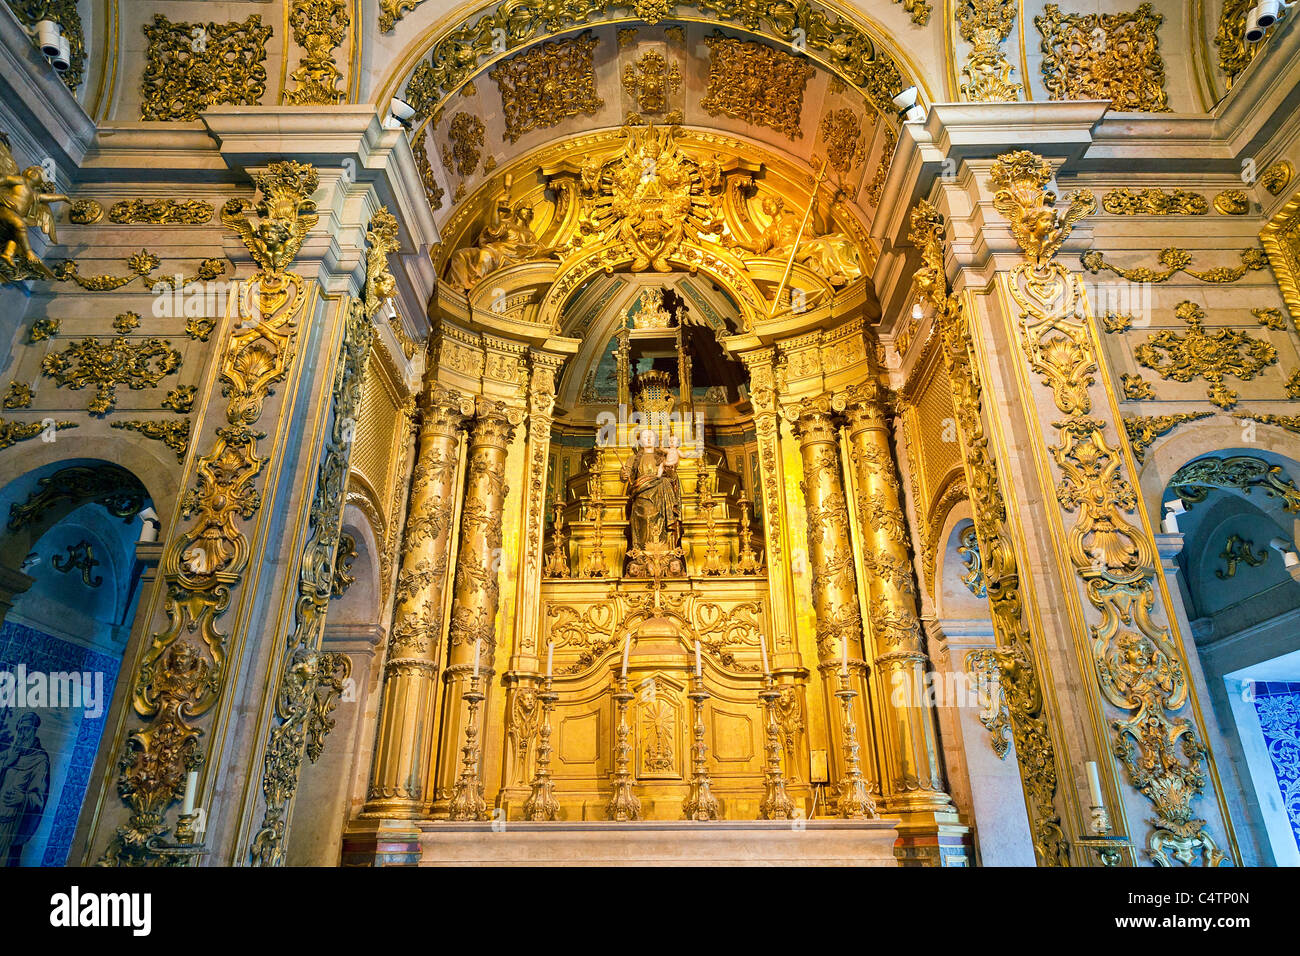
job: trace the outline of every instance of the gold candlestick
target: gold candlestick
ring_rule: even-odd
[[[637,820],[641,818],[641,804],[634,792],[629,767],[632,748],[630,742],[630,728],[627,722],[628,705],[635,697],[628,689],[627,677],[621,675],[616,682],[617,689],[613,695],[617,707],[618,721],[616,736],[614,785],[612,797],[608,805],[609,819],[621,822]]]
[[[1089,807],[1095,835],[1086,835],[1075,840],[1078,845],[1096,850],[1104,867],[1118,867],[1132,844],[1126,837],[1114,834],[1108,811],[1104,805],[1093,805]]]
[[[532,821],[552,821],[557,818],[559,805],[554,795],[550,771],[551,744],[551,713],[558,696],[553,691],[553,680],[547,676],[543,691],[538,696],[542,703],[542,715],[535,773],[531,786],[532,791],[523,808],[525,819]]]
[[[778,722],[776,715],[776,703],[781,694],[776,688],[773,678],[769,675],[765,678],[764,689],[758,693],[763,704],[766,726],[766,744],[767,762],[765,770],[765,786],[764,795],[759,805],[760,819],[793,819],[795,815],[795,803],[786,792],[781,760],[781,747]]]
[[[719,815],[719,803],[711,792],[711,784],[706,763],[707,750],[704,740],[704,704],[710,695],[700,675],[692,678],[692,689],[688,695],[692,702],[694,718],[693,776],[688,797],[683,803],[684,818],[699,821],[717,820]]]
[[[585,570],[585,577],[604,577],[606,572],[603,550],[603,472],[604,454],[603,449],[597,449],[594,465],[595,470],[594,483],[589,481],[587,513],[589,520],[593,520],[593,537],[592,550],[588,558]]]
[[[839,795],[837,803],[838,816],[850,819],[861,819],[876,818],[877,812],[860,769],[859,748],[852,710],[852,704],[858,692],[850,687],[848,670],[840,671],[840,689],[834,693],[840,699],[843,712],[843,725],[845,769],[839,784]]]
[[[699,509],[704,512],[706,519],[706,550],[700,573],[706,575],[721,575],[725,572],[717,546],[715,513],[718,503],[712,491],[710,477],[706,474],[701,474],[698,480]]]
[[[449,808],[449,819],[454,820],[482,820],[487,818],[487,809],[479,781],[480,747],[478,741],[477,718],[479,705],[485,697],[480,690],[480,677],[476,674],[471,677],[469,689],[462,695],[468,704],[468,715],[463,749],[463,767],[455,785]]]
[[[736,571],[740,574],[758,574],[761,568],[757,560],[757,555],[752,546],[753,534],[751,528],[751,516],[752,502],[742,495],[739,503],[741,511],[740,524],[740,551]]]
[[[553,536],[553,545],[544,569],[546,576],[564,578],[569,576],[570,571],[567,557],[563,544],[564,514],[563,516],[564,502],[562,492],[558,491],[554,503]]]

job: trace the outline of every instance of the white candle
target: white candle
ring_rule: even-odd
[[[1089,761],[1085,764],[1088,780],[1091,806],[1103,806],[1104,804],[1098,768],[1098,764],[1094,761]]]
[[[478,679],[480,672],[481,638],[477,638],[475,644],[474,655],[473,678]]]
[[[554,644],[553,641],[548,643],[548,650],[546,675],[548,678],[552,677],[553,667],[553,662]]]
[[[625,680],[627,676],[628,664],[630,652],[631,641],[632,639],[630,633],[625,642],[625,647],[622,662],[622,666],[621,675]]]
[[[760,634],[759,637],[763,672],[765,676],[769,675],[770,671],[764,635]]]
[[[841,639],[842,661],[842,671],[847,677],[848,671],[848,643],[847,638],[843,637]]]
[[[702,677],[702,671],[700,643],[697,639],[695,642],[695,673],[697,677]]]
[[[198,771],[189,771],[187,774],[186,785],[183,798],[181,810],[181,815],[188,815],[193,813],[195,804],[198,779]]]

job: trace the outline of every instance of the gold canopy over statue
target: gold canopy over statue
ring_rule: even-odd
[[[54,218],[49,203],[70,201],[69,197],[53,191],[53,185],[46,180],[43,168],[34,165],[20,171],[10,149],[7,137],[0,133],[0,275],[5,281],[16,282],[26,278],[54,278],[53,274],[32,249],[27,234],[27,228],[38,228],[45,232],[52,242],[56,241]]]

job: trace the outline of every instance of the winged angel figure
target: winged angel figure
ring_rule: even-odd
[[[46,180],[42,167],[34,165],[20,171],[11,151],[7,137],[0,133],[0,278],[8,282],[17,282],[27,278],[54,279],[53,274],[31,248],[27,233],[29,227],[41,228],[52,242],[56,241],[55,224],[51,203],[70,201],[69,197],[53,191],[54,187]]]

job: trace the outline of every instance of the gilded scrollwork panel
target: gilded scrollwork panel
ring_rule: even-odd
[[[1169,112],[1163,59],[1159,52],[1158,30],[1164,19],[1149,2],[1144,2],[1135,11],[1109,14],[1063,14],[1057,4],[1048,3],[1034,20],[1041,36],[1043,82],[1052,100],[1108,99],[1115,110]]]
[[[1056,196],[1045,188],[1054,175],[1052,166],[1036,154],[1021,151],[1000,156],[992,169],[995,208],[1008,218],[1025,258],[1004,280],[1019,311],[1019,337],[1030,366],[1041,373],[1046,367],[1040,344],[1055,341],[1053,362],[1044,379],[1064,419],[1051,422],[1057,440],[1048,449],[1061,477],[1055,491],[1059,507],[1074,520],[1066,530],[1065,549],[1099,621],[1088,628],[1087,640],[1099,692],[1121,714],[1109,720],[1111,750],[1126,769],[1132,786],[1152,802],[1155,812],[1147,843],[1150,859],[1159,864],[1190,863],[1199,855],[1205,865],[1214,866],[1226,859],[1202,819],[1196,819],[1193,804],[1206,787],[1205,751],[1192,718],[1177,715],[1188,704],[1189,680],[1178,640],[1157,610],[1157,553],[1151,536],[1129,517],[1138,507],[1137,492],[1126,474],[1123,454],[1106,436],[1107,422],[1097,417],[1092,405],[1092,375],[1099,361],[1080,279],[1053,259],[1075,220],[1096,207],[1076,194],[1064,216],[1055,210]]]

